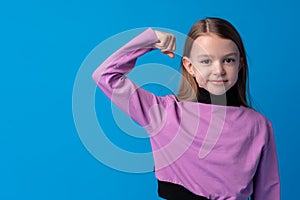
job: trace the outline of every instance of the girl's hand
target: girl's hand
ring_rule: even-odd
[[[168,34],[170,33],[163,32],[156,30],[154,30],[154,31],[156,35],[159,40],[154,46],[159,49],[161,50],[161,52],[167,55],[172,58],[176,57],[175,56],[174,52],[176,48],[176,43],[175,36],[172,34]]]

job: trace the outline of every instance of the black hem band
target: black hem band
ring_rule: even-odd
[[[158,180],[158,194],[159,196],[168,200],[210,200],[205,197],[197,195],[188,190],[182,186],[177,184],[172,183]]]

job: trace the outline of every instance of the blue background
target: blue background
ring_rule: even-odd
[[[298,114],[300,110],[298,105],[299,95],[299,26],[299,11],[296,1],[289,0],[281,1],[268,0],[264,1],[198,1],[194,0],[176,1],[121,1],[112,0],[104,2],[100,1],[1,1],[0,6],[1,37],[0,38],[1,52],[0,56],[1,60],[0,85],[1,97],[0,153],[1,157],[0,170],[0,199],[7,200],[28,199],[32,200],[47,199],[150,199],[158,199],[156,192],[157,184],[153,173],[137,174],[124,173],[105,166],[91,155],[82,144],[75,127],[72,112],[72,93],[75,77],[84,59],[94,47],[111,36],[130,29],[142,27],[162,27],[176,30],[185,34],[197,19],[209,16],[222,17],[233,23],[243,37],[249,58],[251,91],[257,108],[270,119],[274,127],[278,153],[282,190],[282,200],[294,199],[299,185],[299,146]],[[98,91],[97,99],[102,101],[103,105],[111,105]],[[121,145],[126,143],[126,139],[110,136]],[[152,60],[158,62],[156,57]]]

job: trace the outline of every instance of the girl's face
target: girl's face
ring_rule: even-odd
[[[198,86],[203,88],[213,94],[218,95],[224,94],[228,90],[235,84],[238,78],[238,73],[240,66],[240,54],[238,48],[235,43],[231,40],[222,38],[214,34],[208,34],[199,37],[195,40],[190,53],[190,58],[184,56],[182,60],[184,66],[189,73],[196,78]]]

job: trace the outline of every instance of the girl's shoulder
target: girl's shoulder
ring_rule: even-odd
[[[169,102],[169,104],[174,106],[178,109],[183,108],[193,111],[193,110],[198,109],[205,111],[205,110],[213,112],[218,111],[218,110],[222,112],[223,112],[225,108],[226,112],[226,114],[229,117],[236,116],[234,117],[239,118],[248,119],[248,123],[255,122],[256,122],[260,124],[271,124],[270,121],[265,115],[258,111],[252,108],[242,106],[236,107],[238,106],[226,106],[216,105],[201,103],[193,101],[179,101],[177,97],[173,94],[172,94],[162,97],[163,98]]]
[[[245,113],[253,118],[255,118],[258,122],[263,123],[271,124],[270,120],[262,113],[261,112],[256,110],[252,108],[242,107],[243,108]]]

